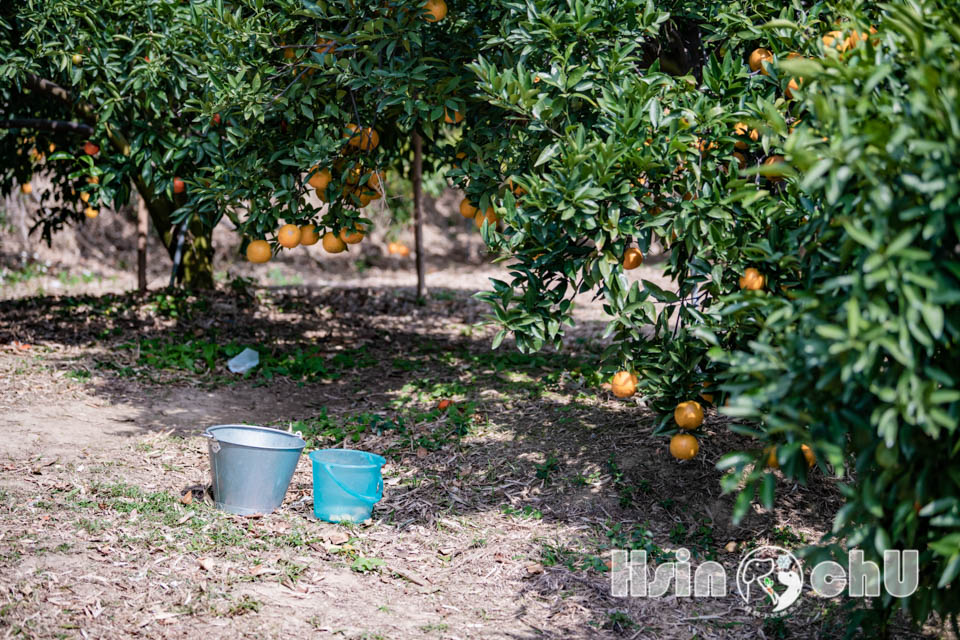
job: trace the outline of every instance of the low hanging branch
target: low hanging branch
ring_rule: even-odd
[[[0,129],[21,128],[52,131],[57,132],[69,132],[78,133],[88,137],[93,135],[94,129],[89,125],[81,123],[66,121],[29,118],[14,118],[7,120],[0,120]]]

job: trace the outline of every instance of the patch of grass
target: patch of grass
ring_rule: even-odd
[[[542,519],[543,516],[541,511],[529,505],[524,505],[522,508],[518,509],[508,504],[505,504],[500,507],[500,512],[506,515],[513,516],[524,519]]]
[[[605,629],[611,630],[617,633],[623,633],[639,626],[629,615],[621,611],[615,611],[607,614],[606,620],[602,626]]]
[[[386,566],[386,562],[384,560],[377,558],[359,556],[353,561],[350,567],[352,571],[360,573],[366,573],[378,571],[381,568]]]
[[[449,625],[445,623],[430,623],[419,627],[419,630],[424,633],[437,632],[445,632],[449,629]]]
[[[230,604],[230,607],[226,610],[226,615],[233,617],[253,613],[258,613],[262,607],[261,603],[247,594],[245,594]]]
[[[805,534],[793,531],[788,525],[781,527],[774,527],[771,532],[771,537],[774,543],[785,548],[793,548],[807,543],[807,538]]]
[[[544,462],[535,466],[536,471],[535,474],[537,478],[545,481],[546,482],[550,482],[551,478],[551,474],[559,469],[559,460],[553,453],[549,454]]]
[[[67,377],[73,380],[80,382],[84,382],[90,379],[92,374],[88,370],[84,369],[73,369],[68,372]]]

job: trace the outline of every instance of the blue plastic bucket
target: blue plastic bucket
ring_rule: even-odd
[[[306,442],[299,435],[265,427],[245,425],[219,425],[210,427],[201,435],[208,438],[213,494],[217,508],[239,515],[268,514],[281,505]]]
[[[309,457],[312,462],[314,507],[314,515],[319,519],[331,522],[361,522],[370,518],[373,506],[383,497],[383,484],[381,468],[387,461],[381,456],[363,451],[344,449],[326,449],[310,452]]]

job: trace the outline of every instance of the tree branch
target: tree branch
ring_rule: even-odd
[[[47,130],[56,132],[61,131],[75,132],[90,137],[94,131],[92,127],[86,124],[66,121],[29,118],[14,118],[7,120],[0,120],[0,128],[22,128]]]

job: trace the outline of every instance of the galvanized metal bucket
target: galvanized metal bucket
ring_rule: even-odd
[[[300,435],[266,427],[230,424],[210,427],[201,435],[209,439],[208,447],[210,457],[213,495],[217,508],[232,513],[242,515],[269,514],[281,505],[306,442]]]

